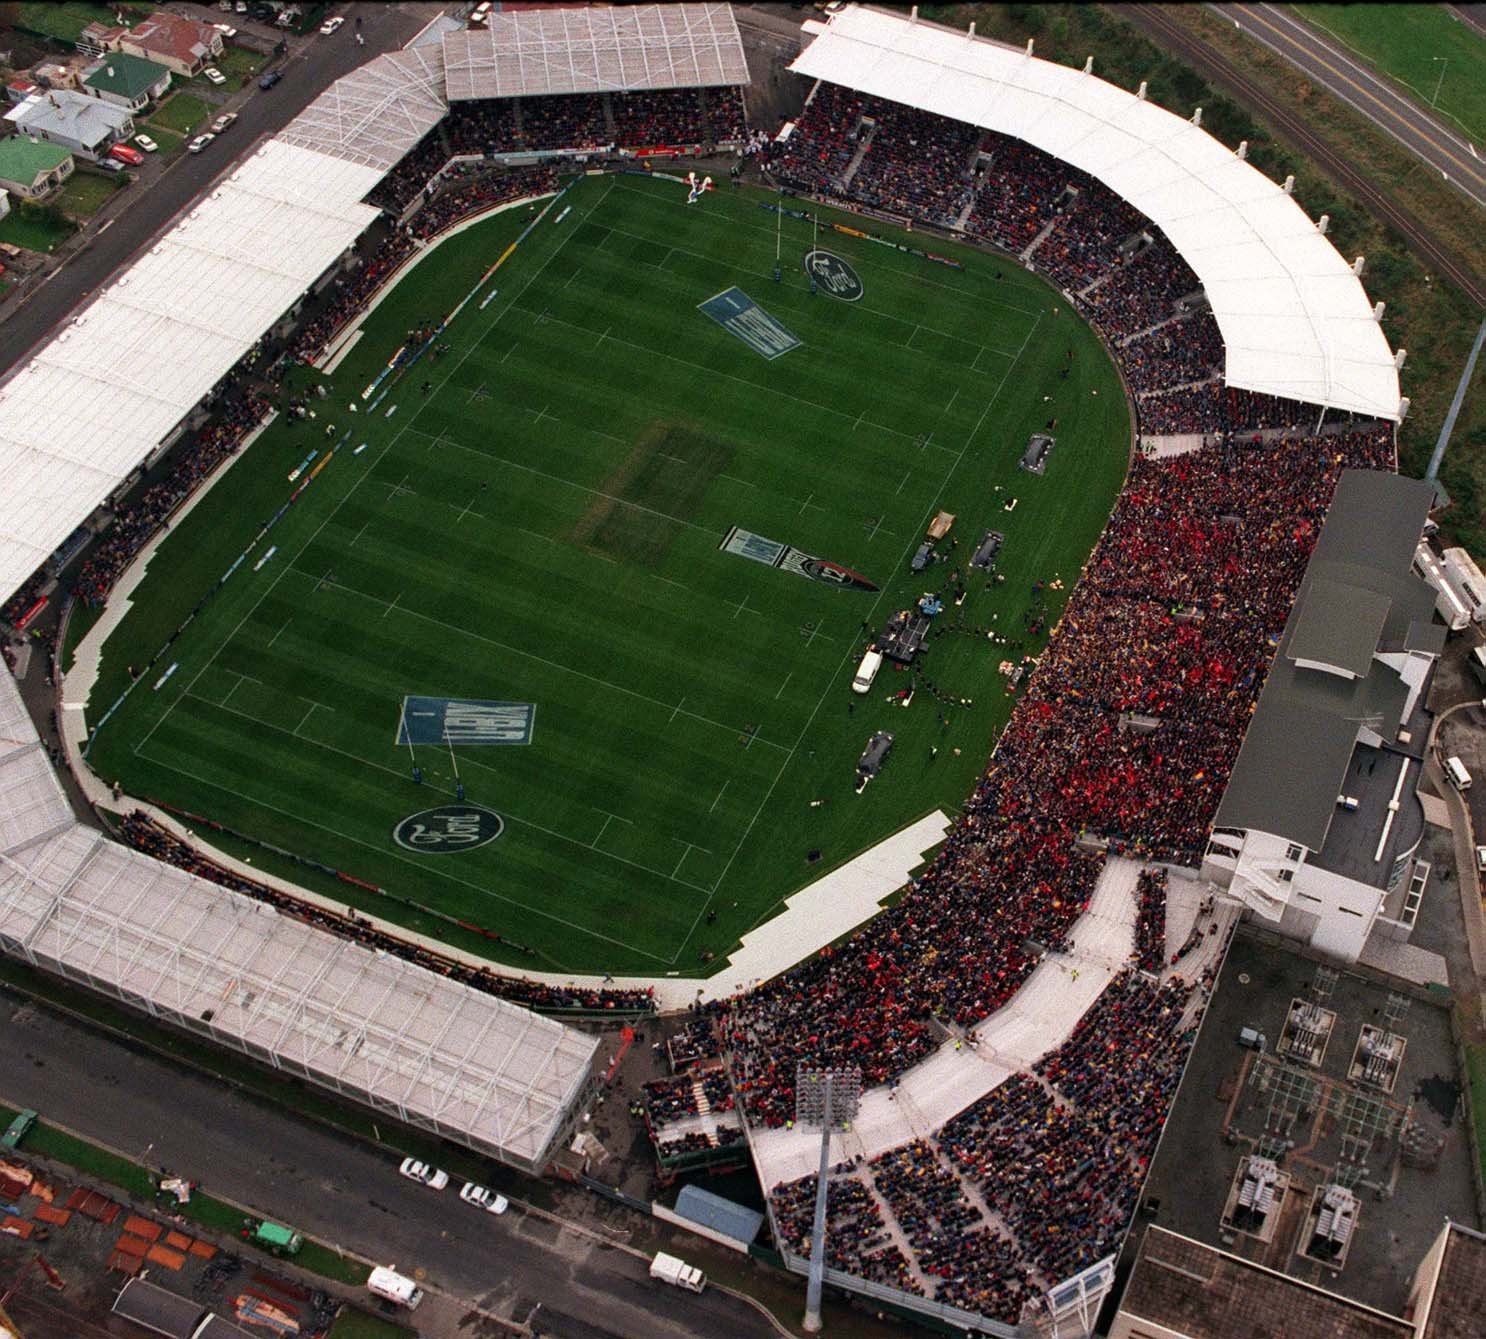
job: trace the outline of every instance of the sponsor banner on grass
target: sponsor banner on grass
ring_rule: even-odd
[[[840,564],[816,557],[794,547],[733,526],[719,545],[721,550],[771,567],[839,588],[875,592],[880,588],[861,574]]]
[[[534,726],[535,705],[528,703],[484,700],[472,700],[410,695],[403,698],[397,741],[399,745],[452,745],[456,746],[521,745],[530,743]]]
[[[764,358],[771,360],[799,346],[801,341],[778,321],[737,287],[731,287],[698,304],[701,311]]]
[[[475,849],[496,839],[504,829],[504,820],[495,811],[479,805],[457,804],[428,809],[405,817],[395,827],[392,834],[394,842],[404,849],[422,854],[448,854]]]

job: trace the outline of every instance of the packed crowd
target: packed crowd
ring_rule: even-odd
[[[550,193],[556,190],[556,175],[547,167],[529,167],[480,175],[436,196],[413,217],[409,226],[417,240],[427,241],[471,216],[523,197]]]
[[[709,1112],[723,1112],[732,1110],[735,1104],[731,1086],[723,1072],[715,1070],[696,1076],[689,1074],[647,1081],[642,1087],[641,1102],[645,1116],[653,1128],[658,1129],[690,1116],[701,1115],[704,1101]]]
[[[830,1231],[827,1239],[826,1266],[912,1294],[923,1295],[924,1290],[913,1276],[907,1260],[886,1229],[882,1215],[870,1191],[862,1182],[847,1175],[854,1169],[851,1163],[833,1167],[827,1188],[827,1212]],[[813,1174],[770,1192],[772,1204],[783,1247],[798,1256],[809,1258],[817,1180]]]
[[[1165,966],[1166,930],[1167,872],[1163,869],[1148,867],[1141,870],[1137,880],[1137,911],[1135,953],[1135,964],[1142,971],[1158,976]]]
[[[174,454],[169,472],[116,511],[111,525],[92,549],[73,583],[77,598],[94,607],[102,604],[117,578],[203,480],[236,450],[244,436],[265,417],[271,405],[267,397],[249,385],[231,387],[223,393],[208,423],[197,431],[190,446]]]
[[[734,86],[461,101],[452,105],[446,117],[430,131],[396,164],[367,196],[367,202],[400,218],[422,192],[432,194],[434,179],[451,159],[572,149],[681,147],[742,142],[748,134],[741,87]]]
[[[271,906],[287,916],[382,953],[393,954],[476,989],[543,1012],[653,1012],[654,1002],[651,990],[604,989],[574,985],[554,985],[500,975],[486,967],[475,967],[382,931],[365,918],[337,911],[237,874],[207,858],[143,811],[135,810],[122,819],[119,835],[132,847],[167,864]]]

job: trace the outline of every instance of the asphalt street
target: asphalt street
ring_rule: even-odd
[[[1339,98],[1428,165],[1438,171],[1477,204],[1486,207],[1486,165],[1465,137],[1351,54],[1343,45],[1277,4],[1216,4],[1211,7]]]
[[[282,70],[284,79],[269,92],[259,91],[255,79],[223,106],[240,114],[235,126],[200,155],[182,154],[151,185],[129,187],[135,194],[92,233],[81,250],[17,307],[8,308],[0,325],[0,377],[5,375],[81,302],[94,293],[262,139],[273,135],[334,81],[379,54],[402,47],[437,12],[438,6],[413,3],[341,7],[360,14],[365,46],[357,46],[350,22],[331,38],[314,34],[291,46],[287,55],[265,67]]]
[[[481,1213],[457,1200],[458,1181],[438,1193],[398,1176],[394,1158],[53,1013],[7,991],[0,992],[0,1101],[37,1109],[46,1118],[119,1149],[138,1161],[201,1181],[203,1189],[260,1209],[328,1243],[410,1273],[421,1268],[430,1283],[500,1316],[522,1319],[537,1308],[532,1332],[568,1339],[771,1339],[777,1332],[753,1307],[714,1287],[697,1296],[648,1280],[646,1261],[515,1204],[500,1218]]]

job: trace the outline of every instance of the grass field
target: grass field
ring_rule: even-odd
[[[810,293],[801,265],[810,230],[785,220],[783,283],[770,281],[776,232],[758,194],[718,192],[690,210],[676,184],[616,176],[580,180],[548,218],[448,330],[449,354],[412,370],[372,418],[348,410],[413,327],[449,310],[532,215],[525,208],[499,215],[439,247],[372,315],[310,424],[275,424],[164,543],[105,653],[91,724],[295,488],[288,473],[349,425],[364,452],[341,451],[272,534],[274,557],[263,543],[168,652],[177,669],[159,690],[142,682],[95,740],[90,758],[101,775],[500,934],[533,953],[470,936],[457,942],[525,966],[580,971],[700,974],[703,951],[722,955],[799,887],[932,809],[964,799],[1011,707],[997,665],[1042,646],[1022,618],[1034,606],[1055,618],[1107,515],[1125,470],[1130,430],[1116,373],[1094,337],[1047,287],[1011,262],[966,250],[958,271],[858,238],[831,234],[828,248],[857,269],[866,293],[856,304]],[[419,745],[420,787],[397,734],[407,694],[535,704],[531,743],[456,750],[467,798],[504,816],[504,835],[475,851],[432,857],[393,845],[399,819],[453,797],[450,751]],[[887,701],[911,676],[886,669],[866,698],[848,690],[869,629],[949,578],[988,528],[1005,532],[1000,584],[971,580],[964,608],[949,607],[919,666],[920,692],[907,712]],[[734,525],[863,572],[881,591],[841,590],[719,550]],[[802,342],[771,361],[703,315],[698,304],[736,285]],[[958,515],[949,561],[914,575],[907,563],[937,509]],[[898,738],[884,774],[857,797],[853,765],[874,729]],[[376,895],[257,853],[256,862],[391,916]],[[1029,434],[1056,416],[1058,444],[1043,478],[1017,468]],[[1010,652],[977,630],[998,627],[1026,644]],[[442,924],[402,910],[404,923],[449,938]],[[925,683],[969,707],[939,707]],[[1066,589],[1034,595],[1032,583],[1057,578]]]
[[[1478,145],[1486,141],[1486,38],[1440,4],[1378,4],[1356,5],[1310,4],[1292,7],[1298,16],[1327,32],[1468,134]]]
[[[0,221],[0,241],[26,249],[46,253],[74,232],[76,226],[64,217],[52,217],[40,209],[21,204],[14,206],[8,215]]]

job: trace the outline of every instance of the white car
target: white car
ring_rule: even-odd
[[[467,1182],[459,1193],[459,1198],[463,1201],[493,1214],[503,1214],[510,1204],[505,1197],[475,1183]]]
[[[203,133],[190,141],[188,145],[189,152],[193,154],[199,154],[215,139],[215,135],[211,133]]]
[[[321,35],[329,36],[334,34],[344,23],[344,18],[338,16],[327,20],[322,24],[319,30]]]
[[[217,68],[209,66],[204,68],[202,72],[205,78],[214,85],[220,86],[226,83],[226,78]]]
[[[136,134],[134,138],[135,144],[141,149],[147,153],[154,153],[158,151],[158,144],[150,137],[146,134]]]
[[[435,1190],[442,1190],[449,1184],[449,1173],[421,1161],[410,1157],[403,1160],[399,1167],[399,1173],[403,1176],[421,1183]]]

